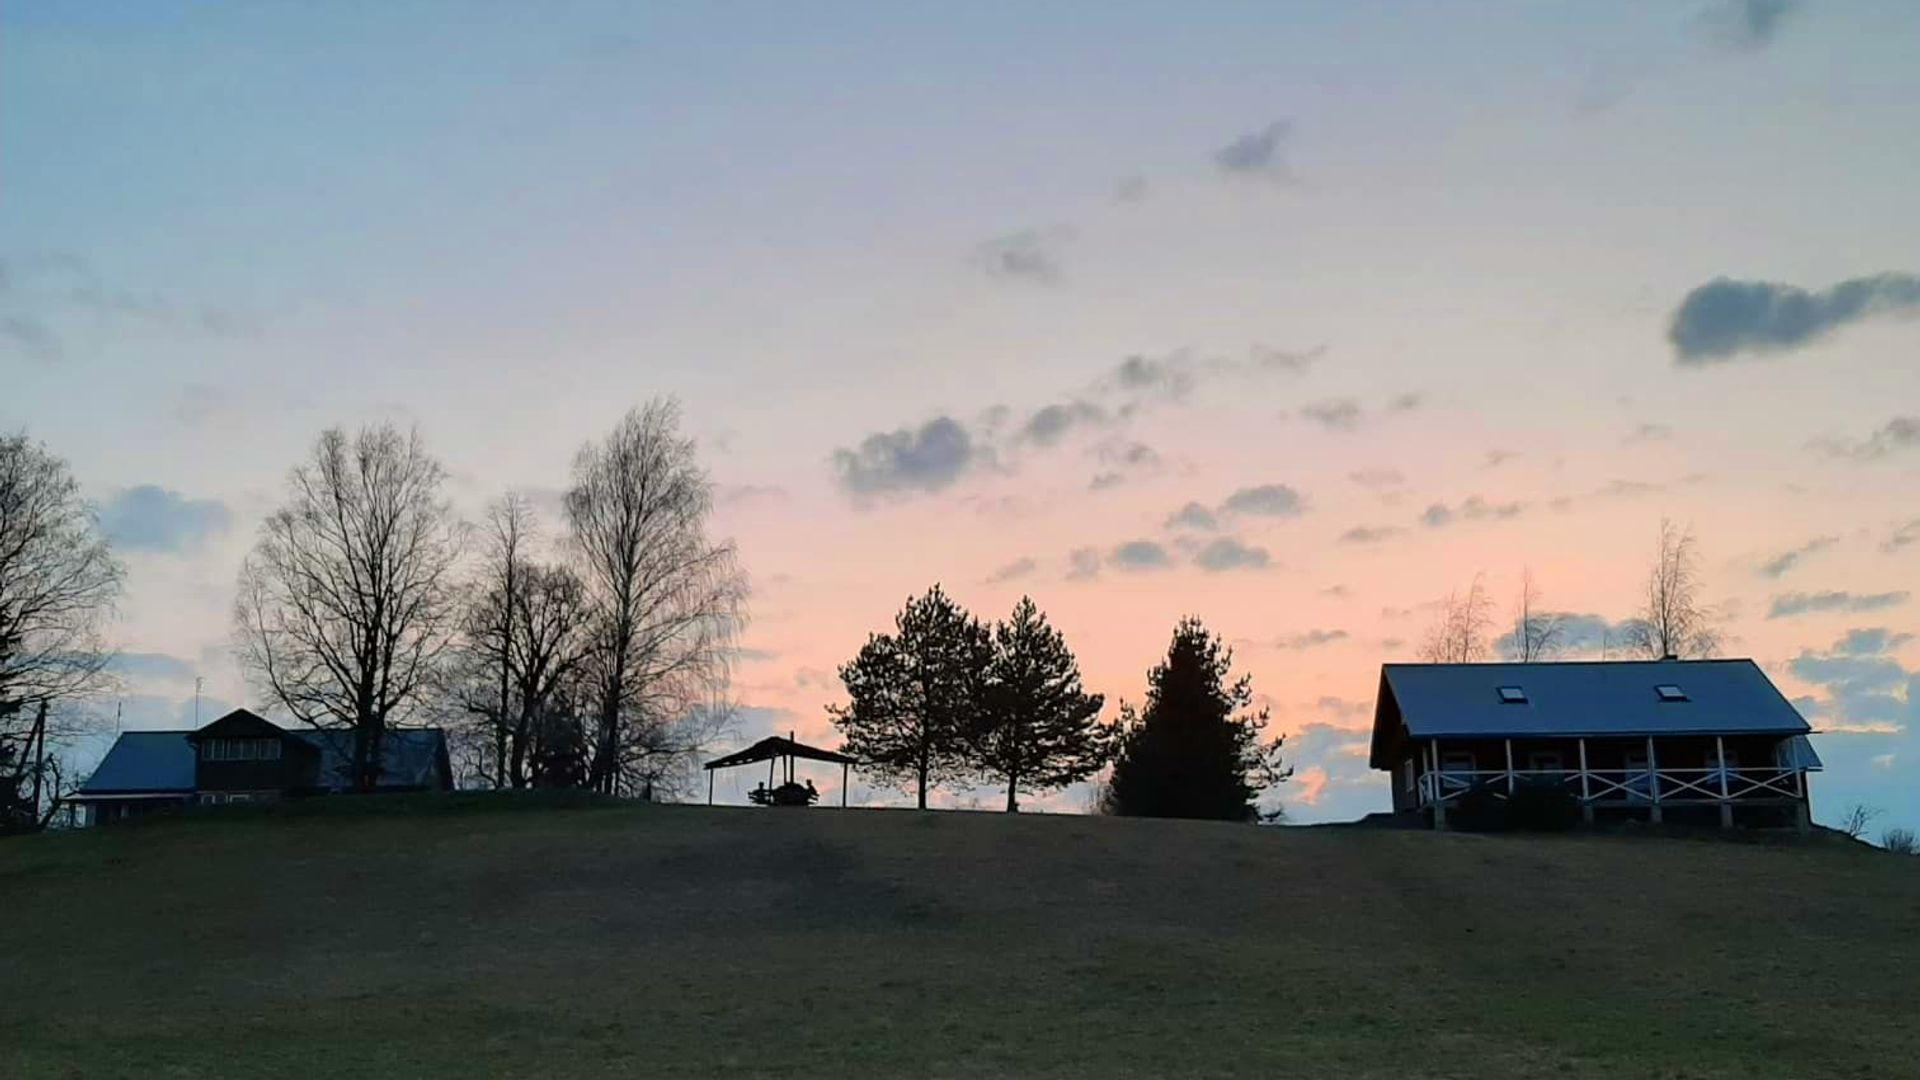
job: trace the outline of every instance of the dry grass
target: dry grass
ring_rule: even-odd
[[[1715,1077],[1911,1076],[1920,1050],[1912,1008],[1920,971],[1920,863],[1835,845],[1773,846],[1643,838],[1525,838],[1002,815],[623,807],[500,813],[238,817],[0,843],[0,1077],[194,1077],[1041,1076]]]

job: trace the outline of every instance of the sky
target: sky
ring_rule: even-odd
[[[1903,0],[1590,3],[522,4],[12,1],[0,19],[0,425],[28,432],[69,461],[130,570],[119,615],[124,727],[169,727],[234,704],[262,707],[231,658],[235,574],[291,467],[328,425],[414,425],[453,475],[447,495],[468,516],[511,488],[553,507],[575,449],[650,397],[676,396],[718,490],[713,532],[735,541],[754,588],[735,681],[740,742],[777,729],[831,745],[837,666],[933,582],[988,619],[1031,593],[1078,652],[1090,689],[1137,703],[1179,617],[1195,614],[1232,644],[1297,772],[1279,794],[1292,821],[1344,820],[1388,805],[1387,781],[1364,761],[1379,664],[1413,658],[1438,598],[1481,579],[1505,614],[1524,570],[1579,632],[1573,656],[1600,656],[1636,605],[1663,518],[1691,528],[1728,654],[1756,659],[1820,732],[1815,818],[1833,822],[1855,801],[1881,809],[1875,828],[1920,821],[1920,222],[1911,200],[1920,166],[1920,8]],[[856,781],[853,802],[899,803],[904,794]],[[1034,806],[1082,810],[1087,793],[1070,789]],[[992,792],[959,791],[943,804],[994,806]]]

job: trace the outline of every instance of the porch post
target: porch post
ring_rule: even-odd
[[[1718,768],[1720,795],[1719,813],[1721,828],[1731,828],[1733,824],[1733,811],[1729,793],[1729,786],[1723,736],[1716,735],[1716,751]]]
[[[1510,799],[1515,789],[1515,779],[1511,738],[1506,738],[1504,742],[1505,751],[1507,790]]]
[[[1660,784],[1654,739],[1650,734],[1646,739],[1649,788],[1652,801],[1649,820],[1655,825],[1663,822],[1663,813],[1660,801]]]
[[[1582,818],[1584,823],[1591,825],[1594,821],[1594,809],[1591,801],[1587,750],[1584,736],[1577,739],[1578,745],[1580,772],[1581,800]]]
[[[709,784],[709,789],[707,803],[710,807],[713,803],[714,791],[714,771],[708,768]]]
[[[842,802],[841,804],[844,809],[847,805],[847,790],[849,782],[849,767],[848,763],[843,762]]]
[[[1807,796],[1806,785],[1806,770],[1802,767],[1794,769],[1795,791],[1798,801],[1796,808],[1796,827],[1798,832],[1804,835],[1811,832],[1810,802]]]
[[[1434,829],[1439,830],[1446,830],[1446,814],[1439,772],[1440,753],[1437,738],[1430,741],[1430,753],[1433,766],[1429,774]]]

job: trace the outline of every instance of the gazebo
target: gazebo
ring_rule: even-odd
[[[714,783],[714,770],[754,764],[764,761],[769,763],[768,789],[773,789],[777,768],[784,761],[784,782],[793,783],[795,759],[805,759],[840,764],[842,768],[841,806],[847,806],[847,792],[850,766],[859,763],[858,759],[841,753],[799,743],[791,731],[787,737],[770,736],[734,753],[720,757],[703,765],[709,776],[709,805],[713,803]]]

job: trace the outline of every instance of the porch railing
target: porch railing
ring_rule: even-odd
[[[1422,806],[1444,805],[1459,799],[1469,791],[1482,786],[1496,798],[1506,798],[1510,791],[1521,786],[1557,785],[1585,803],[1696,804],[1764,798],[1803,798],[1803,771],[1779,766],[1755,767],[1697,768],[1530,769],[1446,770],[1422,774],[1418,788]]]

